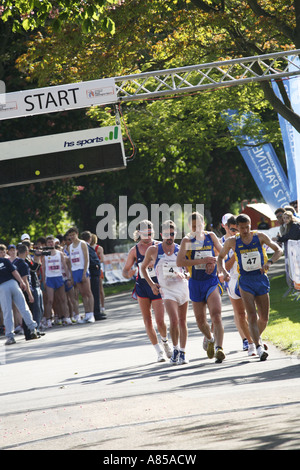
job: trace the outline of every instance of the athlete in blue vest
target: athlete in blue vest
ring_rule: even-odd
[[[218,278],[216,262],[217,258],[216,256],[223,247],[214,233],[204,231],[204,220],[202,215],[196,211],[189,216],[189,225],[192,231],[183,238],[177,257],[177,266],[181,267],[186,266],[190,274],[189,283],[189,291],[194,313],[198,327],[208,341],[207,346],[207,355],[211,360],[214,356],[217,363],[220,363],[226,358],[223,350],[223,342],[224,330],[221,315],[221,285]],[[206,304],[211,318],[214,336],[212,334],[206,318]]]
[[[154,294],[151,289],[146,280],[141,272],[141,265],[144,259],[146,251],[149,246],[155,245],[159,242],[152,238],[154,233],[152,221],[142,220],[138,225],[134,234],[134,240],[138,243],[130,249],[127,259],[122,272],[124,277],[131,279],[136,273],[136,265],[137,269],[136,283],[134,291],[134,297],[138,300],[140,309],[143,317],[146,332],[157,353],[157,362],[165,362],[164,353],[170,358],[172,352],[168,342],[167,331],[167,326],[164,317],[164,306],[160,293]],[[163,350],[159,342],[152,319],[152,308],[155,317],[157,328],[162,340]],[[150,267],[151,271],[151,275],[155,275],[153,268]]]
[[[279,259],[283,252],[279,246],[274,242],[264,233],[251,230],[251,218],[245,214],[241,214],[236,219],[237,228],[239,233],[235,236],[228,238],[218,256],[218,264],[219,270],[223,272],[225,281],[230,281],[230,276],[225,267],[225,258],[231,248],[234,251],[237,262],[237,266],[239,275],[238,282],[238,288],[244,303],[247,314],[250,332],[255,345],[257,353],[262,361],[266,360],[268,356],[261,341],[261,335],[267,325],[269,316],[269,292],[270,286],[268,278],[266,274],[273,263]],[[269,246],[274,252],[270,260],[268,260],[264,246],[265,245]]]

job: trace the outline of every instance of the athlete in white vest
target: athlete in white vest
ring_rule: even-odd
[[[188,334],[187,323],[186,319],[189,299],[188,283],[186,277],[184,269],[176,266],[176,259],[179,247],[174,241],[176,234],[176,226],[173,221],[169,220],[162,224],[162,232],[161,234],[163,242],[161,244],[151,246],[147,249],[144,260],[141,266],[141,271],[144,277],[152,289],[154,295],[161,293],[165,307],[170,319],[170,333],[173,344],[173,353],[169,363],[176,364],[187,364],[188,362],[185,356],[185,351]],[[153,262],[159,283],[155,283],[149,275],[147,268]]]
[[[68,307],[63,277],[63,269],[67,274],[69,271],[63,254],[55,249],[55,243],[53,235],[46,238],[46,244],[51,250],[51,255],[42,256],[42,276],[46,292],[45,313],[45,317],[48,321],[51,319],[54,295],[56,302],[58,318],[66,324],[72,324]]]
[[[78,230],[75,226],[68,230],[67,235],[71,239],[72,243],[68,246],[69,258],[71,265],[72,276],[74,282],[77,286],[82,297],[85,314],[84,322],[95,323],[94,312],[94,299],[91,291],[89,273],[88,269],[89,265],[89,257],[88,248],[86,242],[78,238]]]

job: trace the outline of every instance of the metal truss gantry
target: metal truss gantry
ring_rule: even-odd
[[[243,85],[247,83],[271,80],[277,80],[300,74],[300,67],[293,63],[293,57],[300,54],[300,50],[296,50],[253,56],[249,57],[195,65],[163,70],[140,73],[117,77],[114,77],[117,93],[118,101],[121,102],[154,98],[163,95],[171,95],[198,91],[229,86]]]

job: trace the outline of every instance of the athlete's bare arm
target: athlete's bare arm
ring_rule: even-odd
[[[152,289],[156,286],[155,293],[154,291],[152,292],[156,294],[154,295],[158,295],[159,291],[159,284],[154,283],[152,279],[150,277],[148,273],[147,267],[150,265],[153,265],[155,261],[157,256],[158,246],[153,245],[148,248],[145,255],[144,259],[141,265],[141,271],[143,276],[149,285]]]
[[[130,250],[125,264],[123,268],[122,273],[125,278],[130,279],[132,278],[136,271],[136,270],[133,266],[136,260],[136,250],[135,246],[130,249]]]
[[[224,275],[224,281],[228,282],[230,280],[230,276],[225,266],[225,258],[228,253],[229,253],[230,249],[235,250],[235,241],[236,241],[235,237],[229,237],[225,242],[223,246],[220,251],[217,259],[218,271]]]
[[[272,256],[268,261],[261,269],[262,272],[266,272],[274,262],[275,262],[282,256],[283,252],[283,251],[277,243],[269,238],[265,233],[259,232],[257,233],[258,237],[262,246],[266,245],[271,248],[274,252]]]

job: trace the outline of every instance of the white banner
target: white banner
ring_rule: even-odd
[[[103,79],[48,87],[8,93],[0,95],[0,120],[42,114],[80,108],[89,107],[95,105],[103,105],[113,103],[117,101],[117,97],[115,83],[113,78]]]
[[[123,276],[122,271],[128,257],[128,253],[113,253],[104,255],[104,284],[111,284],[130,281],[132,279],[128,279]]]
[[[0,160],[6,160],[37,155],[44,155],[63,151],[85,149],[96,146],[107,145],[114,143],[119,143],[123,146],[122,134],[120,126],[107,126],[109,127],[96,128],[71,132],[18,140],[4,142],[0,143]]]
[[[300,240],[288,240],[287,245],[288,256],[289,272],[290,277],[295,284],[299,284],[300,286]]]

